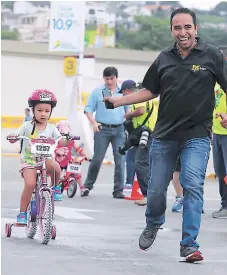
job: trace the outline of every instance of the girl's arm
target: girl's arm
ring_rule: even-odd
[[[82,157],[86,157],[87,160],[91,160],[90,159],[86,154],[84,151],[85,150],[81,147],[76,145],[75,141],[74,143],[74,147],[77,153]]]

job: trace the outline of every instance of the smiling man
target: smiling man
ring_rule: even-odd
[[[189,262],[202,261],[203,257],[197,241],[200,227],[203,204],[203,187],[210,150],[210,141],[212,129],[212,115],[215,103],[214,86],[217,81],[223,90],[227,93],[227,67],[222,52],[217,48],[211,45],[204,44],[202,40],[197,37],[198,26],[196,20],[196,15],[188,9],[180,8],[172,13],[170,20],[170,28],[171,34],[175,41],[174,45],[163,51],[160,54],[150,67],[147,72],[142,83],[143,89],[138,92],[121,98],[117,97],[103,99],[112,103],[112,107],[117,107],[147,101],[160,95],[160,102],[157,122],[153,133],[154,139],[151,146],[150,155],[150,176],[147,195],[146,226],[139,239],[139,245],[142,250],[147,250],[153,245],[158,231],[165,221],[165,217],[167,190],[178,156],[180,156],[182,169],[180,175],[180,181],[184,190],[182,234],[182,239],[180,243],[180,260]],[[222,124],[224,128],[227,114],[222,114]]]

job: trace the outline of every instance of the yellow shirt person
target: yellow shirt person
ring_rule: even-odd
[[[158,104],[153,100],[151,100],[146,102],[135,104],[132,105],[132,110],[130,111],[133,111],[138,108],[140,107],[144,107],[146,108],[146,112],[142,115],[138,117],[133,117],[132,120],[134,129],[135,129],[141,125],[146,118],[150,110],[153,108],[152,114],[150,116],[148,120],[145,125],[147,127],[152,131],[153,131],[157,120],[158,112]]]
[[[216,118],[216,114],[219,113],[226,113],[227,108],[226,103],[226,95],[224,91],[221,88],[219,84],[216,84],[214,89],[215,95],[215,106],[213,114],[213,132],[214,134],[223,135],[227,135],[227,129],[225,128],[220,124],[221,118]]]

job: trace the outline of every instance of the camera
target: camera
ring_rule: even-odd
[[[141,135],[139,145],[141,148],[145,148],[147,145],[151,132],[148,128],[146,129],[144,129]]]
[[[127,120],[123,122],[124,128],[127,135],[127,136],[131,134],[136,129],[134,129],[132,120]]]
[[[121,147],[119,147],[119,152],[121,155],[125,155],[128,150],[132,147],[133,147],[133,144],[131,139],[130,138],[129,136],[128,140],[127,138],[123,146]]]
[[[141,148],[145,148],[149,139],[149,137],[151,133],[150,129],[145,126],[139,126],[139,127],[135,129],[130,133],[123,146],[121,147],[119,147],[119,152],[121,155],[125,155],[126,152],[132,147],[136,146],[140,146]]]

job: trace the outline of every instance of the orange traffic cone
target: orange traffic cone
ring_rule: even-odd
[[[227,186],[227,174],[224,179],[224,181],[226,184]]]
[[[135,177],[133,184],[133,186],[130,196],[125,196],[125,199],[128,200],[140,200],[144,198],[144,196],[143,196],[140,188],[138,182],[137,178]]]

